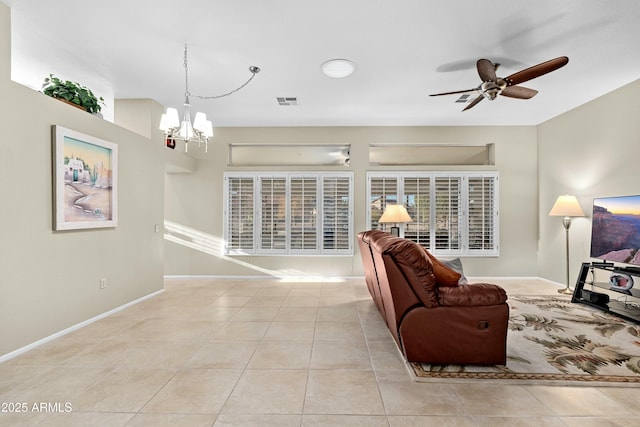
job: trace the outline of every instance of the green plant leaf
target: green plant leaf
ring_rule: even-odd
[[[57,98],[61,98],[80,106],[84,107],[90,113],[94,114],[100,111],[102,107],[100,104],[104,105],[104,101],[103,97],[97,98],[92,91],[79,83],[66,80],[64,81],[51,74],[43,80],[42,91],[45,95]]]

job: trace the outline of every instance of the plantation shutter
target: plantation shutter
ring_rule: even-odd
[[[287,231],[288,229],[286,221],[286,179],[279,177],[274,178],[266,177],[260,177],[260,195],[261,199],[260,216],[260,249],[264,250],[277,251],[286,249]]]
[[[373,172],[367,173],[367,195],[368,205],[367,220],[370,229],[388,230],[384,224],[378,224],[378,220],[387,204],[402,202],[413,221],[401,226],[401,235],[423,246],[436,255],[450,256],[455,255],[494,256],[499,255],[498,186],[498,173],[493,171],[478,172]]]
[[[430,224],[431,190],[430,192],[431,181],[431,177],[405,177],[403,180],[403,201],[408,213],[413,221],[405,225],[404,237],[414,241],[426,247],[430,247]]]
[[[497,241],[496,237],[497,231],[496,225],[497,205],[495,197],[496,192],[497,180],[497,176],[470,176],[468,182],[468,237],[470,250],[493,250],[497,248]]]
[[[392,176],[387,177],[381,176],[371,176],[369,180],[369,208],[370,218],[369,229],[379,229],[386,230],[387,225],[378,223],[379,218],[381,217],[387,204],[397,204],[399,199],[398,188],[398,177]]]
[[[254,251],[254,181],[253,177],[227,177],[227,212],[225,216],[226,222],[225,232],[226,236],[226,247],[227,251],[245,250]]]
[[[347,176],[338,177],[324,176],[322,182],[323,201],[322,212],[322,248],[325,250],[350,250],[352,230],[351,221],[351,184],[352,180]]]
[[[275,254],[284,255],[288,254],[353,255],[353,173],[318,173],[308,172],[262,173],[230,172],[225,174],[225,206],[223,223],[225,246],[225,253],[233,255],[246,254],[266,255]]]
[[[434,193],[435,207],[434,205],[435,245],[435,250],[457,250],[461,248],[460,239],[460,223],[462,210],[460,209],[461,195],[461,177],[441,176],[434,177],[435,184]]]
[[[318,210],[317,201],[317,188],[318,186],[316,177],[292,177],[290,187],[290,248],[293,250],[313,250],[317,249],[317,214]]]

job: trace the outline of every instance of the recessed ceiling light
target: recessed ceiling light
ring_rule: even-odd
[[[321,69],[324,74],[329,77],[334,78],[344,78],[350,75],[354,72],[355,68],[355,64],[351,61],[346,59],[333,59],[325,62],[321,65]]]

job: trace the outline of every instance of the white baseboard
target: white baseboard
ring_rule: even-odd
[[[482,277],[470,276],[473,281],[485,281],[489,283],[493,280],[493,281],[504,280],[538,280],[554,285],[564,287],[567,285],[541,277],[535,276],[523,276],[509,277],[503,276],[497,277],[499,276],[491,277]]]
[[[7,361],[37,347],[70,333],[90,324],[130,307],[164,292],[164,288],[139,298],[123,305],[96,316],[46,337],[4,355],[0,356],[0,363]]]
[[[165,275],[164,279],[168,281],[177,280],[202,279],[207,280],[271,280],[278,279],[291,281],[312,282],[334,282],[344,280],[355,280],[360,279],[364,280],[364,276],[335,276],[330,277],[322,276],[288,276],[284,275],[280,276],[246,276],[224,275]],[[506,280],[539,280],[560,287],[564,287],[565,285],[545,278],[534,276],[521,276],[507,277],[503,276],[497,277],[482,277],[470,276],[473,281],[490,283],[491,281]]]
[[[549,279],[543,278],[537,278],[540,280],[548,283],[554,285],[561,287],[565,287],[567,285],[557,282],[553,281]]]
[[[332,282],[344,280],[349,280],[364,279],[364,276],[292,276],[288,275],[250,276],[224,275],[165,275],[164,279],[169,281],[174,280],[199,279],[210,280],[287,280],[291,281],[296,280],[304,282]]]

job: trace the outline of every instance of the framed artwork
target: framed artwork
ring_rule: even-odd
[[[116,144],[56,125],[52,129],[53,148],[54,202],[54,230],[66,230],[117,227],[117,148]]]

